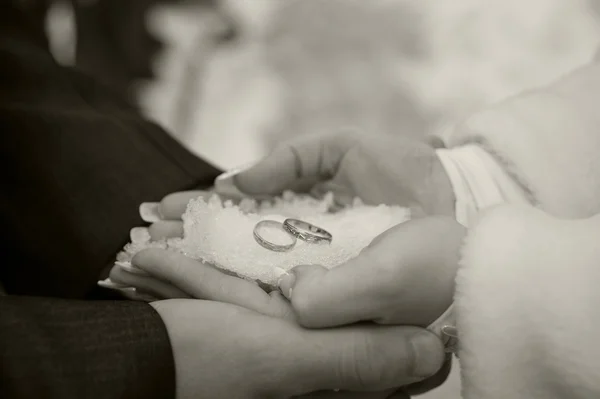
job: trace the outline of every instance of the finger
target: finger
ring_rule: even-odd
[[[165,299],[168,298],[189,298],[191,296],[170,284],[159,280],[151,276],[144,276],[130,273],[117,266],[114,266],[110,273],[110,279],[116,283],[131,286],[136,288],[136,291],[142,291],[150,294],[156,297]]]
[[[122,296],[128,299],[138,301],[151,302],[159,299],[154,296],[137,290],[136,288],[128,285],[124,285],[110,280],[110,279],[102,280],[97,282],[100,287],[112,290],[118,292]]]
[[[162,220],[181,220],[182,215],[185,213],[187,206],[190,200],[200,197],[207,198],[212,194],[207,191],[186,191],[184,192],[179,192],[170,194],[163,198],[158,207],[158,211],[161,216]]]
[[[444,352],[442,343],[435,335],[425,330],[414,327],[382,326],[364,325],[339,329],[317,330],[305,330],[301,344],[294,349],[301,351],[294,356],[294,360],[299,362],[300,370],[308,373],[295,380],[306,385],[300,388],[312,391],[319,389],[337,389],[355,391],[381,391],[415,383],[433,375],[439,370],[444,361]],[[315,361],[319,361],[319,367],[315,368]]]
[[[291,188],[299,181],[309,179],[322,180],[330,178],[336,174],[339,163],[346,153],[356,142],[355,135],[348,133],[335,133],[337,134],[304,136],[300,138],[286,143],[280,146],[264,159],[250,168],[230,177],[239,190],[250,195],[275,195]]]
[[[151,237],[148,228],[144,227],[135,227],[130,230],[130,241],[133,243],[145,243],[151,240]]]
[[[356,257],[345,263],[329,270],[316,266],[301,266],[294,268],[279,280],[279,286],[283,294],[290,299],[298,322],[305,327],[314,328],[337,326],[367,320],[391,324],[409,322],[413,325],[426,326],[444,311],[452,299],[456,266],[458,262],[458,252],[464,233],[463,228],[455,222],[450,223],[445,218],[437,217],[411,221],[401,224],[381,234]],[[436,292],[440,295],[427,295],[426,292]]]
[[[270,308],[272,308],[272,312],[268,313],[268,315],[284,319],[290,321],[296,322],[296,318],[290,303],[279,291],[273,291],[268,294],[271,298]]]
[[[328,181],[319,183],[312,187],[311,193],[314,197],[321,198],[329,193],[333,194],[334,198],[333,199],[335,204],[340,207],[346,207],[352,204],[357,196],[353,194],[349,188],[343,186],[332,181]]]
[[[174,220],[168,220],[166,221],[159,221],[154,223],[148,227],[148,231],[150,235],[152,241],[155,241],[163,239],[170,238],[183,237],[183,222]]]
[[[132,261],[132,263],[159,279],[177,287],[195,298],[217,301],[233,304],[257,311],[264,314],[272,314],[274,310],[272,297],[255,284],[237,277],[226,275],[210,265],[196,261],[173,251],[154,249],[147,249],[136,254]]]
[[[428,392],[442,385],[447,379],[451,370],[452,366],[452,355],[447,353],[445,361],[443,365],[439,371],[433,376],[422,381],[407,386],[403,389],[412,396],[420,395],[424,393]]]
[[[151,223],[158,221],[162,219],[162,217],[159,212],[159,203],[153,202],[145,202],[139,205],[139,213],[142,220],[146,222]]]
[[[362,254],[341,266],[328,270],[320,266],[311,265],[295,267],[279,281],[279,287],[284,296],[290,300],[298,321],[302,326],[310,328],[320,328],[344,325],[367,320],[371,320],[379,316],[383,305],[379,293],[383,284],[387,284],[374,272],[374,268],[366,255]]]

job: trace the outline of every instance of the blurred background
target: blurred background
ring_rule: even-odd
[[[75,64],[127,91],[150,118],[158,121],[195,152],[226,169],[259,158],[277,142],[292,136],[347,127],[359,128],[367,134],[426,135],[447,127],[479,108],[520,91],[546,83],[590,60],[600,40],[598,18],[600,0],[368,0],[20,0],[39,14],[48,31],[56,58],[66,64]]]
[[[592,59],[600,42],[600,0],[368,0],[20,0],[45,24],[54,54],[61,63],[81,67],[131,97],[151,119],[157,121],[194,152],[225,169],[258,159],[279,141],[298,135],[351,127],[358,128],[366,134],[395,134],[422,136],[448,128],[477,109],[527,89],[547,83]],[[443,387],[422,397],[428,399],[459,398],[459,379],[456,366],[449,380]]]

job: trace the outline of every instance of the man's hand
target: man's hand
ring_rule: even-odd
[[[164,321],[172,344],[176,368],[177,398],[285,398],[323,390],[380,391],[372,398],[384,398],[390,395],[396,387],[420,381],[436,373],[445,359],[441,342],[432,334],[416,327],[356,326],[324,330],[307,330],[290,321],[264,315],[233,305],[211,301],[175,299],[151,303]],[[339,397],[332,391],[331,398]]]
[[[155,249],[141,251],[133,259],[133,264],[150,275],[148,277],[132,275],[116,267],[111,274],[111,279],[118,279],[159,297],[172,297],[174,289],[187,297],[221,301],[223,305],[230,304],[245,308],[249,312],[254,311],[265,316],[298,326],[295,313],[289,301],[278,291],[267,293],[254,284],[247,281],[226,275],[206,264],[195,261],[177,253]],[[450,364],[447,360],[435,376],[408,386],[405,391],[396,392],[394,398],[407,398],[406,393],[419,393],[434,388],[444,381],[449,371]],[[372,398],[377,399],[387,398],[390,392],[386,390],[358,396],[362,399]],[[309,397],[324,398],[335,398],[339,396],[331,392],[312,393]],[[441,342],[437,340],[430,350],[441,350]],[[400,386],[407,383],[405,378],[400,378],[396,386]],[[354,397],[347,392],[341,398]],[[415,327],[412,331],[426,331]],[[437,358],[432,358],[431,362],[438,362]],[[333,334],[339,329],[334,329],[329,332]],[[372,324],[373,332],[378,328]],[[312,330],[299,329],[307,333]],[[404,358],[397,361],[404,362]]]

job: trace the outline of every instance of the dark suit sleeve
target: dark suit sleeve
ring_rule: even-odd
[[[0,270],[0,280],[9,294],[36,295],[81,298],[89,296],[102,272],[127,241],[130,229],[143,223],[137,213],[140,202],[159,200],[168,193],[209,185],[218,174],[218,170],[190,153],[160,127],[144,119],[134,108],[109,88],[75,70],[57,65],[36,30],[27,30],[27,18],[2,2],[0,16],[0,167],[3,183],[0,207],[1,236],[0,251],[4,257]]]
[[[166,330],[158,314],[147,304],[125,301],[84,301],[7,296],[0,298],[0,397],[8,399],[33,398],[87,398],[92,399],[115,398],[161,398],[175,397],[175,381],[173,359]]]

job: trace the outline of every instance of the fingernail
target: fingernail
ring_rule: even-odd
[[[146,243],[150,241],[151,239],[150,232],[149,234],[149,229],[145,227],[136,227],[130,230],[130,241],[133,243]]]
[[[215,179],[214,185],[215,191],[219,194],[226,196],[230,196],[236,198],[244,198],[249,196],[242,192],[236,185],[234,180],[235,176],[253,167],[258,162],[252,162],[230,170],[222,174]]]
[[[162,220],[162,216],[160,215],[159,206],[161,204],[154,202],[146,202],[141,204],[139,208],[139,212],[141,217],[145,222],[152,223]]]
[[[238,168],[220,175],[216,178],[214,184],[214,189],[218,194],[236,199],[247,197],[248,196],[238,189],[234,182],[234,177],[243,170]]]
[[[117,261],[116,263],[115,261],[115,266],[117,266],[123,270],[127,272],[132,274],[144,276],[148,276],[149,274],[145,271],[138,267],[133,265],[129,262],[121,262]]]
[[[293,286],[295,282],[295,275],[292,273],[288,273],[280,277],[277,284],[279,289],[284,296],[289,300],[291,300],[293,290]]]
[[[444,357],[441,341],[434,334],[427,332],[422,332],[414,335],[411,339],[411,344],[415,353],[414,359],[415,363],[412,372],[412,376],[418,378],[426,378],[434,375],[440,368],[443,363]]]
[[[129,286],[121,284],[116,283],[110,280],[111,279],[107,279],[105,280],[101,280],[97,282],[98,286],[109,289],[116,290],[120,290],[128,288]]]

